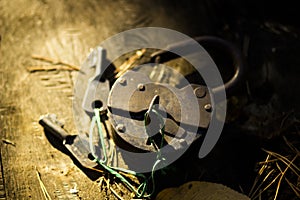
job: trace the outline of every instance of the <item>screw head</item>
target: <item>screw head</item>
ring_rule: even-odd
[[[204,108],[206,111],[211,112],[212,108],[212,105],[208,103],[208,104],[205,105]]]
[[[202,98],[206,95],[206,91],[205,87],[201,86],[194,89],[194,94],[195,94],[197,98]]]
[[[122,124],[118,124],[116,127],[117,131],[121,132],[125,132],[125,126]]]
[[[145,85],[140,83],[140,85],[139,83],[137,87],[139,91],[144,91],[145,89]]]
[[[118,78],[120,79],[118,80],[121,85],[126,85],[127,82],[126,79],[122,78]]]

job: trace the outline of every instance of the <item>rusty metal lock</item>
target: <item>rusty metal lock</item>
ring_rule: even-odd
[[[156,151],[156,147],[147,142],[149,137],[155,137],[164,140],[164,144],[172,144],[175,150],[179,149],[183,146],[190,145],[191,141],[185,141],[186,134],[196,134],[199,138],[205,131],[208,128],[211,116],[211,105],[210,96],[207,88],[202,85],[187,85],[186,87],[179,89],[163,83],[157,83],[153,82],[143,73],[132,71],[128,71],[115,82],[111,89],[108,99],[108,112],[109,120],[114,128],[114,133],[117,138],[118,145],[126,149],[126,142],[138,150],[147,151]],[[151,102],[155,96],[159,97],[159,102],[156,103],[157,107],[156,111],[162,116],[164,124],[165,134],[164,138],[160,135],[156,136],[159,132],[159,128],[155,128],[155,124],[159,124],[159,120],[152,119],[156,115],[152,115],[150,124],[145,125],[144,120],[146,111],[151,107]],[[195,111],[201,114],[200,121],[193,120]],[[196,101],[198,108],[192,107]],[[126,84],[121,83],[126,79]],[[120,138],[123,142],[119,142]]]
[[[99,77],[106,70],[111,72],[115,72],[115,66],[111,66],[107,68],[107,61],[105,58],[105,49],[98,47],[90,56],[85,64],[89,66],[96,66],[96,74],[90,76],[89,83],[82,101],[82,108],[89,116],[93,115],[92,111],[96,104],[101,107],[101,113],[111,126],[107,131],[117,145],[123,149],[134,152],[155,152],[163,146],[168,146],[170,151],[185,149],[189,147],[193,142],[197,141],[205,135],[211,121],[214,111],[215,100],[211,97],[225,87],[227,94],[232,94],[237,85],[241,80],[244,69],[240,52],[231,43],[216,37],[207,36],[195,38],[195,40],[205,47],[216,49],[221,49],[222,53],[231,60],[233,67],[233,73],[223,86],[213,88],[209,88],[202,82],[189,82],[189,80],[178,86],[165,80],[154,78],[153,74],[163,77],[167,75],[171,79],[179,79],[178,83],[187,77],[179,76],[171,70],[161,70],[164,66],[160,65],[168,60],[175,59],[180,56],[170,53],[174,49],[183,47],[189,45],[189,41],[185,41],[171,45],[164,50],[152,51],[148,57],[134,66],[133,69],[127,70],[122,73],[116,78],[110,75]],[[154,101],[156,115],[151,112],[147,120],[145,114],[150,110]],[[163,126],[165,135],[160,134]],[[164,145],[162,146],[156,145],[160,143]],[[178,68],[185,68],[185,66],[181,66]],[[150,139],[155,142],[149,142]],[[138,58],[143,57],[139,55]]]

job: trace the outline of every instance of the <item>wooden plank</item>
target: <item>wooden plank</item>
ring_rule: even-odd
[[[49,112],[57,113],[74,130],[72,123],[72,83],[70,72],[56,72],[29,74],[25,71],[26,65],[34,62],[30,56],[33,52],[79,64],[88,51],[88,44],[83,44],[75,35],[74,31],[68,36],[68,30],[60,30],[59,24],[51,22],[56,11],[52,10],[50,15],[40,1],[13,2],[13,3],[1,1],[1,21],[6,30],[1,29],[2,39],[1,53],[5,59],[1,59],[1,103],[1,139],[12,141],[16,146],[4,143],[1,145],[2,171],[5,184],[2,190],[0,185],[0,198],[17,199],[40,199],[44,198],[36,173],[36,167],[47,190],[53,199],[96,199],[99,195],[99,190],[96,183],[92,182],[81,170],[77,168],[69,157],[51,146],[44,134],[43,130],[37,123],[40,115]],[[58,15],[66,20],[69,17],[62,12]],[[69,192],[76,187],[78,194]],[[43,22],[39,26],[39,16]],[[19,12],[18,16],[13,13]],[[18,8],[18,3],[21,8],[22,10]],[[28,11],[32,10],[33,14]]]
[[[35,54],[60,60],[77,65],[83,62],[91,48],[107,37],[123,29],[128,28],[129,24],[136,26],[142,23],[147,16],[144,12],[143,20],[136,20],[134,15],[127,15],[126,11],[140,10],[139,4],[121,2],[125,10],[120,9],[120,2],[101,2],[94,0],[84,1],[52,1],[48,2],[37,0],[18,0],[14,1],[0,1],[0,32],[1,36],[0,71],[0,138],[6,141],[11,141],[14,145],[1,142],[1,157],[2,163],[0,181],[0,198],[15,199],[43,199],[44,197],[37,174],[37,169],[42,182],[52,199],[97,199],[102,198],[117,199],[110,192],[100,191],[98,184],[92,180],[77,167],[69,157],[51,145],[45,135],[42,128],[37,123],[40,115],[48,113],[55,113],[64,120],[68,129],[72,132],[76,131],[73,123],[72,104],[73,81],[77,72],[59,71],[39,72],[31,74],[26,71],[26,66],[46,64],[44,62],[33,60],[30,55]],[[111,14],[117,10],[121,11],[118,18]],[[72,193],[70,189],[75,189],[79,192]],[[126,15],[126,20],[119,24],[120,19],[125,19]]]
[[[126,29],[145,26],[166,26],[179,30],[183,30],[187,27],[176,25],[176,21],[171,19],[158,2],[154,3],[149,1],[142,2],[106,1],[88,0],[71,1],[16,0],[12,1],[0,1],[0,32],[1,36],[0,67],[0,139],[10,141],[15,145],[7,143],[1,143],[1,155],[2,163],[0,181],[0,198],[15,199],[43,199],[44,197],[36,172],[36,168],[48,192],[53,199],[117,199],[109,192],[101,191],[97,183],[93,181],[77,167],[69,157],[51,145],[44,134],[43,130],[37,123],[40,115],[48,113],[56,113],[60,119],[64,120],[71,133],[76,131],[73,121],[72,104],[73,82],[76,78],[76,72],[60,71],[39,72],[31,74],[26,71],[26,66],[41,65],[46,63],[31,59],[31,54],[37,54],[77,65],[83,62],[92,47],[96,46],[104,39]],[[76,195],[69,192],[75,186],[79,192]]]
[[[3,176],[2,164],[2,160],[1,153],[0,154],[0,200],[4,200],[6,199],[5,186]]]

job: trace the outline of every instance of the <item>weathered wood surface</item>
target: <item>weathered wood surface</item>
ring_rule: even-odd
[[[116,197],[100,190],[98,183],[92,180],[80,169],[74,164],[71,158],[51,145],[46,137],[42,128],[38,123],[39,116],[48,113],[56,113],[65,123],[67,129],[71,132],[76,132],[73,120],[72,105],[73,87],[77,72],[63,71],[55,71],[28,73],[26,66],[45,65],[45,63],[31,59],[31,55],[35,54],[59,60],[79,66],[90,52],[90,48],[96,47],[100,42],[118,32],[136,27],[151,26],[160,26],[177,30],[192,36],[224,32],[226,38],[235,38],[233,32],[228,31],[228,25],[222,15],[227,10],[214,1],[187,1],[165,0],[143,1],[134,0],[130,1],[118,0],[114,1],[104,0],[79,0],[75,1],[67,0],[0,0],[0,173],[0,199],[45,199],[37,175],[37,169],[44,184],[52,199],[116,199]],[[250,181],[247,172],[253,170],[250,162],[241,159],[253,154],[253,142],[247,142],[243,135],[232,133],[239,139],[224,137],[225,141],[218,143],[218,147],[207,159],[200,161],[195,159],[193,164],[182,167],[185,173],[168,176],[168,182],[173,183],[178,176],[185,176],[184,180],[189,179],[196,179],[204,173],[208,174],[214,181],[222,178],[223,184],[230,184],[236,187],[248,185]],[[295,53],[298,46],[295,46],[292,54],[288,51],[283,50],[282,62],[278,63],[278,68],[290,66],[291,72],[286,74],[288,81],[280,76],[274,76],[270,81],[276,85],[275,89],[281,96],[286,98],[285,106],[299,108],[298,101],[298,88],[289,86],[297,86],[299,81],[298,70],[291,70],[295,59],[299,57]],[[272,26],[266,26],[268,33],[259,37],[260,29],[250,38],[254,60],[260,59],[264,60],[265,53],[274,47],[270,38]],[[250,83],[259,85],[264,78],[264,72],[258,70],[258,65],[252,73],[255,81]],[[279,48],[287,45],[290,49],[295,43],[294,35],[290,43],[280,42]],[[79,192],[73,195],[69,190],[76,188]],[[279,53],[272,55],[278,58],[282,56],[278,47]],[[221,13],[214,12],[214,5],[218,8]],[[241,41],[244,35],[236,35]],[[266,49],[261,50],[264,44]],[[274,32],[282,29],[274,29]],[[259,118],[255,122],[260,122]],[[230,145],[235,142],[235,146]]]
[[[123,1],[110,1],[82,0],[76,1],[12,0],[0,0],[0,32],[1,36],[0,73],[0,124],[1,152],[0,199],[40,199],[44,198],[36,173],[36,168],[40,173],[41,178],[51,197],[55,199],[105,199],[105,193],[101,193],[97,183],[92,181],[76,166],[68,156],[59,151],[50,144],[38,123],[39,115],[47,113],[56,113],[60,119],[64,120],[67,128],[70,132],[75,132],[72,113],[72,97],[73,83],[77,72],[63,71],[55,71],[28,73],[25,66],[40,65],[46,64],[32,59],[30,55],[35,54],[60,60],[76,65],[80,65],[88,54],[90,50],[106,38],[123,30],[141,26],[163,26],[183,31],[185,28],[182,24],[180,28],[176,25],[181,18],[177,16],[177,20],[166,17],[173,11],[165,12],[159,3],[151,1],[138,4],[134,1],[127,2]],[[70,189],[76,187],[78,194],[71,194]]]
[[[117,24],[112,14],[115,10],[120,9],[117,3],[90,1],[53,1],[49,2],[32,0],[26,1],[0,1],[0,27],[2,39],[1,46],[1,69],[0,73],[1,97],[0,103],[1,125],[1,140],[12,141],[15,145],[2,142],[1,147],[2,173],[0,180],[4,179],[5,193],[1,187],[0,198],[15,199],[44,199],[35,170],[36,166],[51,197],[55,199],[101,199],[101,194],[96,182],[92,181],[79,169],[75,166],[70,158],[50,145],[37,121],[40,115],[46,113],[57,113],[65,122],[70,131],[74,131],[72,115],[72,77],[77,74],[64,71],[43,72],[30,74],[26,71],[26,66],[31,65],[42,64],[31,59],[31,54],[43,55],[78,65],[82,62],[91,47],[95,46],[102,40],[121,29],[121,27],[110,26],[111,23]],[[79,194],[71,194],[70,189],[76,187]],[[0,182],[0,187],[4,186]]]

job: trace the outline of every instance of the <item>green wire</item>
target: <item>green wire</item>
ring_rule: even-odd
[[[89,136],[89,140],[90,150],[92,154],[95,159],[101,166],[120,180],[132,191],[136,194],[138,198],[146,198],[152,196],[155,190],[155,183],[154,176],[155,170],[157,166],[161,161],[166,159],[161,157],[161,154],[159,149],[158,152],[157,159],[152,168],[151,175],[148,179],[142,174],[137,173],[134,171],[126,169],[116,167],[112,167],[107,165],[106,166],[107,158],[106,150],[101,125],[100,111],[97,107],[94,111],[95,115],[92,119],[91,124]],[[98,131],[101,142],[102,149],[104,153],[104,158],[103,160],[99,160],[97,155],[95,155],[95,151],[94,151],[92,139],[93,139],[93,132],[95,124],[96,122],[98,130]],[[138,186],[137,191],[134,187],[126,178],[119,173],[118,174],[117,170],[120,171],[137,176],[139,176],[145,179],[143,183],[142,183]],[[145,195],[146,190],[148,186],[148,182],[150,178],[152,181],[153,188],[151,193],[147,195]],[[158,115],[159,116],[162,123],[163,125],[163,118],[157,111],[153,109],[154,113]],[[162,132],[162,137],[164,137],[164,125],[161,130]],[[161,146],[162,147],[163,145],[163,141],[162,139]],[[145,116],[145,120],[144,121],[146,122],[146,112]]]
[[[92,154],[94,158],[95,158],[95,151],[93,145],[93,131],[95,124],[96,120],[94,116],[91,121],[91,123],[89,133],[89,142],[91,154]],[[97,159],[93,159],[95,160],[93,161],[97,161]]]
[[[106,163],[107,161],[107,157],[106,150],[105,146],[104,139],[102,131],[101,124],[100,109],[96,109],[98,108],[94,109],[95,116],[97,124],[99,134],[101,142],[102,149],[104,153],[104,160],[99,160],[103,163]]]

